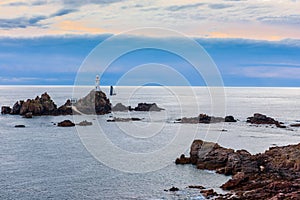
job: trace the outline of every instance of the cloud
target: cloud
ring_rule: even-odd
[[[299,79],[300,75],[300,67],[283,67],[273,66],[275,67],[267,66],[269,67],[261,66],[256,66],[254,67],[246,67],[242,69],[241,70],[242,75],[253,78],[275,78],[294,79]]]
[[[264,23],[273,24],[285,24],[296,25],[300,24],[300,15],[296,15],[296,14],[294,15],[278,16],[269,16],[261,17],[257,18],[257,20]]]
[[[55,13],[50,16],[53,17],[54,17],[66,15],[71,13],[79,11],[76,9],[61,9],[59,10]]]
[[[209,4],[208,7],[212,9],[223,9],[231,7],[233,7],[233,5],[229,4]]]
[[[26,28],[30,26],[43,26],[38,24],[38,23],[47,18],[44,16],[36,16],[34,17],[29,18],[23,17],[16,18],[10,19],[0,19],[0,29],[4,29],[21,28]]]
[[[195,4],[191,4],[181,5],[177,5],[166,7],[165,9],[169,11],[177,11],[187,9],[196,8],[200,6],[205,5],[205,3],[197,3]]]

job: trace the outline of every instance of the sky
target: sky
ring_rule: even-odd
[[[151,1],[145,0],[134,1],[129,0],[3,0],[0,3],[0,85],[73,85],[81,65],[94,48],[110,37],[134,29],[148,27],[158,27],[178,32],[197,41],[207,52],[218,67],[224,82],[225,86],[287,86],[300,87],[300,0],[280,0],[276,1],[266,0],[234,0],[194,1],[172,0],[168,1],[158,0]],[[187,61],[169,52],[160,51],[153,49],[146,49],[126,54],[112,63],[111,70],[104,74],[102,78],[102,84],[112,85],[117,83],[122,76],[135,66],[151,63],[158,63],[174,68],[189,80],[191,85],[206,85],[201,77],[195,75],[193,68]],[[152,37],[151,33],[146,32],[143,36],[146,42]],[[170,37],[169,43],[178,43],[177,39],[167,35],[161,37]],[[161,42],[160,38],[152,38],[152,42],[157,44]],[[181,84],[170,79],[168,84],[172,85]],[[124,39],[123,44],[130,45],[128,40]],[[100,54],[99,59],[106,56]],[[156,72],[148,75],[155,76]]]

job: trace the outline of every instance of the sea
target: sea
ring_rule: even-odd
[[[109,96],[109,87],[104,86],[100,89],[105,92],[113,105],[121,103],[127,106],[135,107],[139,103],[155,103],[164,110],[157,112],[113,112],[109,114],[100,116],[87,115],[71,116],[38,116],[28,119],[13,115],[0,115],[0,199],[23,199],[27,200],[42,199],[144,199],[148,200],[171,199],[204,199],[199,190],[187,187],[192,185],[201,186],[224,193],[219,187],[231,178],[211,171],[199,170],[193,165],[175,165],[174,160],[183,153],[188,156],[191,143],[195,139],[216,142],[225,147],[235,149],[244,149],[253,154],[263,152],[270,147],[300,143],[300,128],[293,128],[288,125],[295,123],[300,123],[300,88],[253,88],[249,87],[229,88],[144,86],[115,86],[116,95]],[[0,86],[0,106],[12,106],[16,101],[30,99],[47,92],[58,106],[64,104],[67,98],[79,99],[89,93],[94,87],[80,86]],[[197,117],[201,112],[211,116],[222,117],[229,115],[234,116],[238,121],[234,123],[196,124],[184,124],[178,123],[177,119],[184,117]],[[284,129],[263,125],[256,126],[246,123],[247,118],[255,113],[261,113],[274,118],[284,123],[288,127]],[[76,122],[87,120],[94,124],[90,127],[58,127],[57,123],[67,119]],[[140,121],[118,122],[106,122],[114,117],[125,118],[140,118]],[[180,191],[172,192],[167,190],[176,186]],[[15,125],[25,125],[25,128],[15,128]]]

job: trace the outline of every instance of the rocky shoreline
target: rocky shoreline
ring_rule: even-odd
[[[270,199],[274,200],[285,199],[300,199],[300,143],[296,145],[291,145],[280,147],[272,147],[263,153],[252,155],[246,150],[236,150],[222,147],[216,143],[209,142],[205,142],[201,140],[195,140],[192,144],[190,150],[190,157],[186,157],[183,155],[174,162],[177,164],[193,164],[199,169],[213,170],[221,174],[233,176],[230,180],[221,186],[222,189],[229,191],[227,194],[220,194],[212,193],[215,199],[247,199],[251,200],[264,199]]]

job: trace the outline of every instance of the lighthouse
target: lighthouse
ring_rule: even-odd
[[[100,79],[99,75],[96,75],[95,86],[95,90],[97,91],[101,91],[100,88]]]

